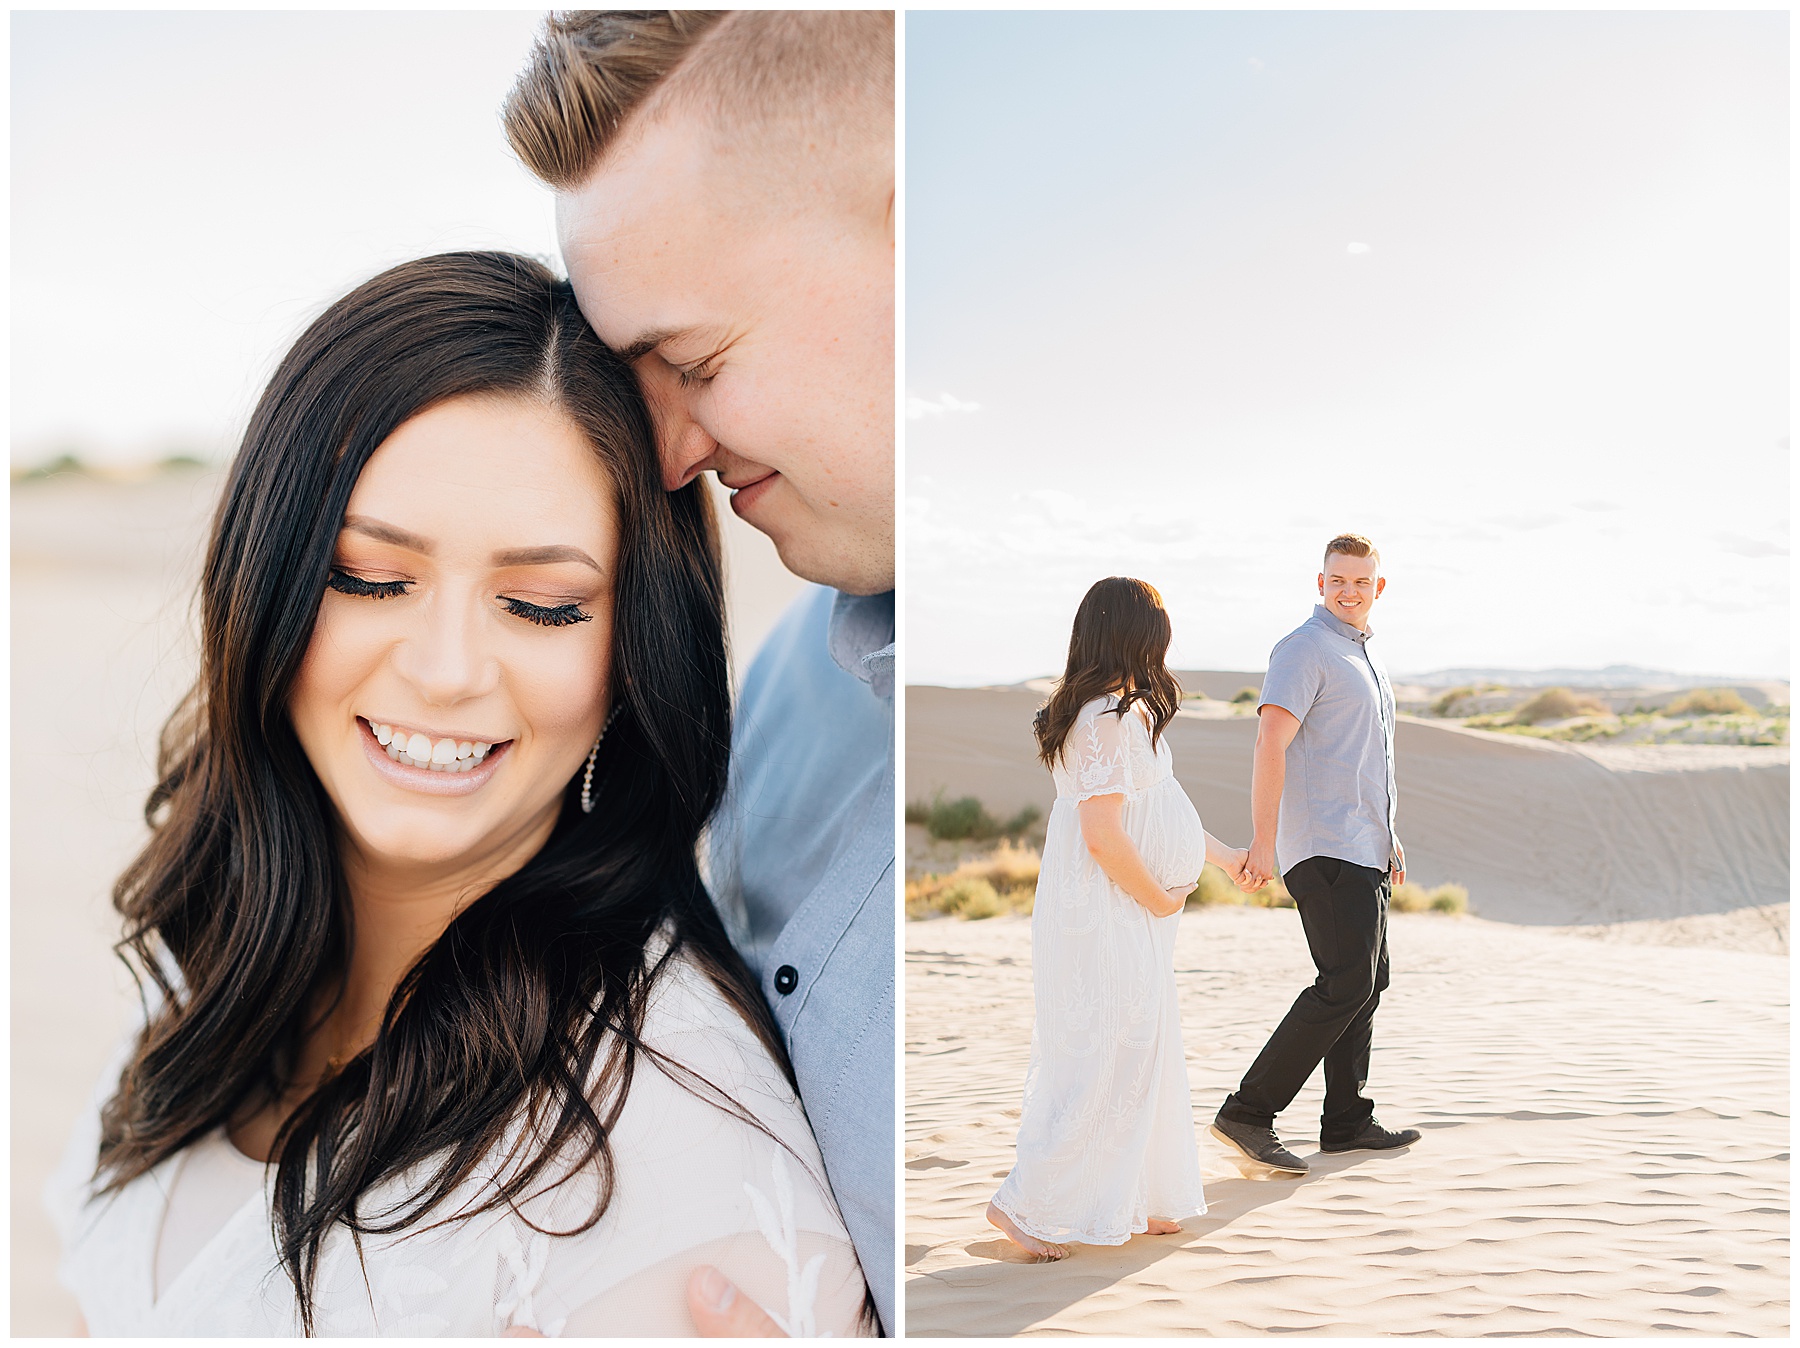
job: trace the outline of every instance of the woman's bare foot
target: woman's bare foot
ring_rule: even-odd
[[[1147,1233],[1152,1235],[1173,1234],[1181,1232],[1183,1228],[1176,1222],[1171,1220],[1148,1217]]]
[[[1040,1240],[1019,1229],[1007,1215],[991,1202],[986,1211],[986,1219],[1016,1244],[1035,1256],[1047,1260],[1059,1260],[1066,1257],[1068,1252],[1064,1247]]]

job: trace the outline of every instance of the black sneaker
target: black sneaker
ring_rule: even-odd
[[[1332,1142],[1321,1139],[1320,1150],[1327,1153],[1338,1153],[1356,1150],[1368,1150],[1383,1151],[1406,1147],[1420,1140],[1422,1135],[1418,1129],[1388,1130],[1371,1118],[1356,1135],[1347,1140]]]
[[[1295,1175],[1308,1174],[1308,1166],[1284,1147],[1272,1129],[1256,1127],[1217,1118],[1211,1126],[1211,1134],[1246,1158],[1271,1169]]]

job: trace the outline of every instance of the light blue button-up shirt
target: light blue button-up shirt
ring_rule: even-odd
[[[1302,723],[1285,754],[1285,773],[1276,838],[1277,861],[1283,873],[1312,855],[1330,857],[1385,871],[1394,859],[1394,743],[1395,701],[1385,670],[1368,644],[1371,634],[1339,619],[1322,606],[1315,606],[1313,616],[1274,646],[1258,704],[1282,706]]]
[[[785,1039],[830,1181],[884,1324],[894,1325],[894,860],[894,609],[892,592],[865,598],[815,586],[794,602],[759,651],[746,676],[736,713],[729,789],[709,833],[707,872],[725,922],[765,994]]]

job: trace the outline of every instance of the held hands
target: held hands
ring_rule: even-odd
[[[1260,838],[1253,838],[1252,844],[1245,854],[1246,859],[1239,875],[1234,877],[1240,889],[1246,892],[1253,892],[1264,887],[1271,881],[1277,870],[1272,842],[1266,842]]]
[[[1404,848],[1396,837],[1394,843],[1394,854],[1390,864],[1391,886],[1397,886],[1405,883],[1406,867]]]

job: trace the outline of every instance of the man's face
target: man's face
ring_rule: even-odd
[[[1321,603],[1335,616],[1361,630],[1367,630],[1370,609],[1385,588],[1385,578],[1379,576],[1376,561],[1369,557],[1354,557],[1339,553],[1328,554],[1318,580]]]
[[[852,593],[880,593],[894,584],[893,250],[889,199],[857,205],[821,195],[809,204],[800,185],[791,203],[772,202],[770,190],[745,176],[730,147],[717,145],[701,114],[678,112],[631,132],[580,188],[557,195],[558,239],[583,312],[602,340],[632,361],[655,417],[665,487],[674,489],[709,469],[730,489],[733,512],[772,538],[785,567],[804,578]]]

